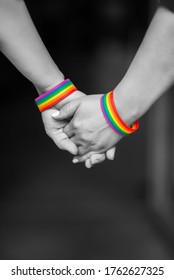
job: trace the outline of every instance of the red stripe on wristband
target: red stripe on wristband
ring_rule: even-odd
[[[41,95],[35,99],[35,101],[40,111],[41,112],[42,112],[56,104],[64,99],[75,91],[77,90],[77,89],[72,82],[68,79],[65,80],[53,88],[46,92]]]

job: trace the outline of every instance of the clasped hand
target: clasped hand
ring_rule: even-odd
[[[45,127],[46,132],[60,149],[64,149],[75,155],[73,159],[73,163],[81,162],[85,162],[86,167],[90,168],[94,164],[102,162],[106,159],[113,160],[114,158],[116,147],[115,149],[115,144],[119,141],[121,137],[114,132],[109,126],[106,121],[101,110],[100,105],[101,94],[93,95],[86,95],[81,92],[77,91],[63,104],[56,105],[55,108],[49,109],[42,113],[42,117]]]

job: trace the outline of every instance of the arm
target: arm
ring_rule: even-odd
[[[34,25],[23,0],[0,0],[0,45],[1,51],[14,65],[19,71],[36,86],[41,93],[45,88],[46,88],[55,83],[58,83],[64,80],[64,76],[52,59],[42,41]]]
[[[159,8],[153,18],[151,23],[141,44],[127,72],[119,84],[114,90],[114,101],[118,111],[124,121],[129,125],[146,113],[155,102],[159,99],[161,95],[165,93],[168,88],[171,87],[174,81],[174,14],[170,11],[164,8]],[[95,95],[82,98],[81,100],[72,102],[72,105],[67,105],[60,110],[59,120],[69,114],[73,113],[75,118],[65,127],[65,131],[70,137],[75,134],[72,139],[74,143],[78,143],[79,147],[79,154],[82,156],[77,158],[80,160],[84,158],[83,154],[89,152],[93,149],[98,152],[102,152],[116,144],[122,138],[113,132],[106,122],[101,112],[100,105],[100,101],[101,95]]]
[[[122,80],[114,90],[116,104],[121,113],[124,120],[129,124],[138,119],[147,112],[150,108],[174,83],[174,13],[166,9],[161,7],[157,11],[147,31],[143,41],[138,50],[126,74]]]
[[[57,84],[64,80],[64,76],[52,59],[42,41],[32,21],[25,4],[23,0],[0,0],[0,50],[28,80],[30,80],[37,89],[38,93],[41,93],[45,91],[54,84]],[[62,128],[63,123],[52,123],[52,120],[49,114],[44,112],[42,118],[48,135],[56,142],[57,146],[63,149],[67,149],[70,153],[76,154],[77,148],[66,136],[65,134],[62,135],[61,126]],[[75,91],[71,99],[84,95],[84,94]],[[55,133],[56,130],[57,136]]]
[[[41,39],[35,27],[25,4],[23,0],[0,0],[0,47],[1,51],[14,65],[27,79],[31,81],[36,88],[39,94],[48,90],[64,80],[64,76],[52,59]],[[67,136],[62,129],[66,122],[55,122],[51,116],[55,109],[53,108],[42,113],[42,119],[47,133],[59,148],[65,149],[74,154],[77,152],[77,148],[73,142],[69,140]],[[55,108],[60,109],[65,104],[71,100],[85,95],[81,92],[77,91],[56,105]],[[100,160],[105,160],[105,155],[99,156]]]

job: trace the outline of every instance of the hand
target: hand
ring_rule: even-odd
[[[90,168],[94,165],[102,162],[107,158],[109,160],[114,160],[115,155],[116,147],[114,147],[106,151],[106,153],[98,153],[93,151],[86,154],[82,156],[75,156],[73,159],[73,163],[82,162],[86,161],[85,162],[85,166],[88,168]]]
[[[47,134],[54,142],[59,149],[66,150],[70,153],[74,155],[78,154],[77,153],[77,149],[76,145],[72,142],[64,132],[63,130],[64,126],[68,123],[65,121],[57,121],[52,118],[52,114],[54,114],[58,111],[57,110],[56,108],[50,108],[41,113],[43,123]]]
[[[59,109],[65,104],[66,104],[71,101],[85,96],[85,94],[79,91],[76,91],[71,95],[54,106],[54,108],[51,108],[43,112],[42,113],[42,118],[45,128],[45,130],[47,134],[54,142],[60,149],[66,150],[72,154],[75,155],[77,154],[77,148],[75,144],[71,141],[63,130],[64,127],[68,124],[66,120],[60,121],[56,121],[53,117],[52,119],[52,115],[54,115],[58,112],[57,109]],[[104,161],[106,157],[111,160],[114,159],[115,152],[115,148],[110,149],[112,150],[107,151],[106,156],[104,153],[100,154],[99,154],[92,152],[78,159],[74,159],[76,164],[77,160],[80,162],[85,161],[85,164],[87,168],[89,168],[93,165],[100,162]]]
[[[57,146],[59,148],[63,150],[66,150],[72,154],[75,155],[77,154],[77,148],[75,144],[71,141],[63,130],[64,126],[69,122],[65,121],[56,121],[52,116],[52,115],[57,113],[60,108],[65,104],[80,97],[85,96],[85,94],[79,91],[75,91],[75,92],[62,101],[51,108],[48,109],[41,113],[43,123],[44,123],[45,130],[47,134],[54,142]]]
[[[100,105],[100,100],[102,95],[89,95],[91,96],[86,96],[79,99],[73,101],[64,106],[60,111],[59,116],[55,117],[58,121],[70,118],[73,116],[73,119],[65,126],[64,131],[70,139],[78,148],[78,156],[74,157],[79,160],[84,159],[84,155],[90,152],[102,153],[108,150],[114,146],[121,138],[121,136],[117,135],[110,127],[106,121],[101,110]]]

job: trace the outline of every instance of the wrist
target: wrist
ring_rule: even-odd
[[[57,71],[57,72],[51,75],[45,75],[42,80],[37,82],[37,84],[35,83],[34,85],[39,95],[48,91],[60,83],[65,80],[64,75],[59,71]]]
[[[61,82],[55,85],[55,84],[50,85],[52,86],[47,87],[45,92],[41,94],[40,95],[40,96],[35,99],[35,101],[40,111],[41,112],[42,112],[50,108],[51,107],[55,107],[59,110],[63,105],[72,100],[76,98],[78,98],[84,96],[84,94],[83,93],[78,91],[76,87],[71,81],[70,79],[66,79]],[[75,92],[74,96],[72,97],[69,96]],[[67,99],[70,101],[65,101],[63,100]]]
[[[132,124],[137,120],[138,120],[141,114],[140,113],[140,109],[138,101],[138,92],[137,88],[136,90],[132,88],[126,83],[124,84],[121,83],[117,85],[113,92],[114,92],[114,102],[118,112],[120,116],[126,124],[130,126]]]
[[[124,106],[118,106],[117,105],[119,104],[116,104],[116,100],[114,100],[114,92],[113,90],[101,96],[100,103],[102,112],[106,120],[109,125],[117,134],[121,136],[125,136],[130,134],[134,132],[138,129],[139,125],[139,123],[137,119],[135,122],[132,122],[130,117],[126,119],[125,120],[125,116],[129,116],[129,114],[126,115],[124,112],[128,113],[127,112],[124,107],[125,107],[125,103],[124,102]],[[121,102],[119,105],[121,104],[122,105]],[[118,108],[118,107],[119,107],[119,111]],[[130,126],[129,124],[130,122]]]

